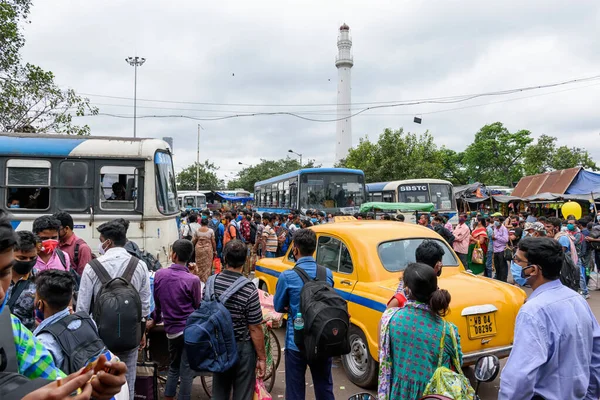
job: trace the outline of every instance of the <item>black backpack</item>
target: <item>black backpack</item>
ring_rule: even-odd
[[[90,316],[84,312],[81,311],[67,316],[47,326],[38,332],[38,335],[42,333],[47,333],[53,336],[60,346],[64,357],[62,365],[57,365],[61,370],[67,374],[75,372],[84,367],[91,358],[99,355],[104,350],[104,343],[99,337],[97,329]],[[69,324],[74,321],[81,321],[80,326],[76,329],[72,330],[68,329]]]
[[[31,392],[51,383],[51,381],[40,378],[31,380],[18,372],[17,353],[9,308],[5,306],[0,315],[0,399],[5,400],[14,400],[21,399]]]
[[[251,244],[255,244],[256,242],[257,226],[255,222],[253,220],[250,224],[250,242]]]
[[[157,271],[162,268],[161,264],[156,257],[155,257],[150,253],[146,251],[142,251],[136,243],[128,240],[124,247],[127,252],[134,257],[136,257],[141,260],[145,263],[149,272],[153,272]]]
[[[142,319],[142,303],[138,291],[131,285],[131,280],[140,260],[132,255],[122,277],[111,278],[107,271],[97,259],[91,261],[90,265],[98,277],[102,285],[98,293],[93,300],[93,316],[98,328],[99,335],[109,350],[114,353],[120,353],[138,348],[142,337],[141,323]]]
[[[574,263],[570,255],[564,254],[563,263],[560,273],[559,277],[562,284],[577,292],[579,291],[580,287],[580,269]]]
[[[438,224],[434,227],[434,231],[440,235],[450,246],[452,246],[455,240],[454,236],[448,229],[443,226]]]
[[[304,270],[297,266],[292,269],[298,274],[304,283],[300,295],[300,308],[304,321],[304,327],[303,336],[300,343],[296,343],[307,359],[308,364],[334,356],[341,356],[350,352],[349,333],[350,324],[347,303],[328,283],[326,267],[317,266],[317,276],[313,281]],[[290,316],[292,319],[291,324],[296,316]]]

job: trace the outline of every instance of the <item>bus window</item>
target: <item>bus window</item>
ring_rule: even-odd
[[[452,186],[445,184],[429,184],[431,200],[435,205],[437,210],[451,210],[453,207],[453,195]]]
[[[171,155],[165,152],[156,152],[155,156],[156,174],[156,182],[157,202],[158,210],[164,214],[173,214],[178,212],[176,190],[175,174],[174,173]]]
[[[9,159],[6,164],[6,196],[8,208],[16,208],[36,210],[45,210],[49,209],[50,201],[50,191],[51,165],[49,161],[45,160],[37,160]]]
[[[58,207],[60,210],[73,211],[86,211],[90,205],[90,193],[88,181],[88,164],[84,161],[69,161],[62,161],[59,167],[59,178]]]
[[[383,202],[387,202],[391,203],[395,202],[394,199],[394,192],[392,191],[386,191],[384,192],[383,193]]]
[[[101,176],[100,209],[105,210],[134,211],[137,205],[138,170],[134,167],[116,166],[105,166],[101,168]]]
[[[410,185],[409,184],[405,185],[399,185],[398,190],[399,202],[408,203],[425,203],[430,201],[429,196],[427,184]]]

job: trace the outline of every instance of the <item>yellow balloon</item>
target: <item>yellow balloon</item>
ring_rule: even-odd
[[[561,211],[564,218],[566,218],[570,215],[574,215],[576,219],[580,219],[582,215],[582,211],[581,206],[576,202],[570,201],[562,205]]]

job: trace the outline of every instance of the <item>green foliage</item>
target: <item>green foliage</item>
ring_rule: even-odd
[[[543,173],[554,170],[566,169],[581,166],[587,169],[598,170],[598,168],[594,161],[590,158],[589,153],[585,150],[580,148],[574,147],[561,146],[557,148],[556,145],[557,138],[546,135],[541,135],[537,140],[537,142],[528,147],[525,153],[524,166],[526,176]]]
[[[285,159],[273,160],[269,160],[261,159],[260,163],[243,169],[237,174],[237,178],[229,182],[227,186],[230,190],[242,188],[253,193],[255,183],[267,179],[300,169],[300,164],[298,160],[287,157]],[[321,166],[319,165],[315,165],[315,160],[310,160],[306,163],[304,163],[303,168],[316,168]]]
[[[206,160],[204,164],[200,164],[198,169],[199,183],[199,190],[212,190],[223,189],[225,185],[223,180],[221,180],[217,177],[216,172],[219,169],[213,163]],[[194,163],[177,174],[176,181],[178,190],[196,190],[197,163]]]
[[[89,99],[80,97],[72,89],[62,90],[55,84],[53,73],[28,63],[23,64],[19,53],[25,42],[20,29],[28,16],[32,0],[1,0],[0,5],[0,131],[37,133],[54,132],[82,135],[89,135],[91,129],[86,125],[82,126],[74,125],[72,120],[73,116],[94,115],[98,113],[98,109],[90,105]]]

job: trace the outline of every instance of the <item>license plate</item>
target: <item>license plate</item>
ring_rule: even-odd
[[[470,339],[475,339],[484,337],[493,336],[497,334],[497,330],[495,318],[495,313],[488,313],[486,314],[471,315],[467,316],[468,320],[469,336]]]

